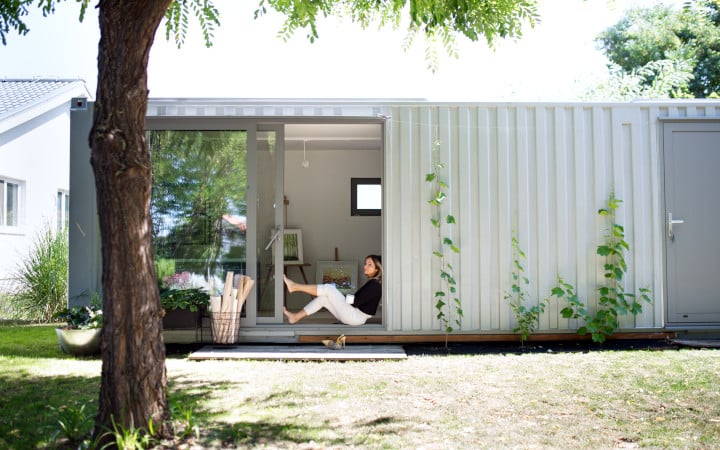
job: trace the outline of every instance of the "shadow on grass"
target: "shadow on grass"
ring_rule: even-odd
[[[313,441],[319,446],[361,446],[366,442],[367,436],[361,432],[348,436],[338,435],[339,429],[326,421],[310,425],[301,418],[300,423],[295,422],[296,413],[289,417],[277,411],[296,411],[310,404],[302,397],[298,397],[298,392],[289,390],[273,392],[266,396],[262,396],[245,398],[236,408],[246,410],[239,414],[240,420],[225,420],[221,418],[227,412],[210,409],[204,401],[211,395],[222,397],[224,392],[229,392],[237,388],[237,384],[227,382],[210,384],[176,380],[171,383],[171,398],[180,403],[187,405],[194,405],[193,412],[194,419],[200,424],[201,432],[200,440],[195,443],[208,448],[261,447],[291,447]],[[391,417],[383,417],[363,424],[358,424],[360,428],[375,428],[391,425],[398,421]],[[252,420],[242,420],[242,417],[259,417]]]
[[[21,370],[10,376],[6,374],[0,375],[0,448],[17,449],[44,448],[49,439],[58,428],[56,413],[49,407],[59,407],[72,404],[87,404],[88,413],[94,417],[97,410],[97,403],[100,381],[100,377],[62,376],[40,377]]]

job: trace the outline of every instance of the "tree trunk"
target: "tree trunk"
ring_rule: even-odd
[[[166,424],[169,414],[166,392],[165,350],[162,333],[161,310],[152,251],[150,204],[151,182],[151,160],[145,137],[145,123],[148,93],[147,84],[147,68],[150,50],[157,29],[171,0],[100,0],[99,5],[100,39],[98,55],[98,80],[93,127],[90,134],[91,162],[94,170],[102,245],[102,277],[104,322],[101,341],[102,371],[98,414],[96,418],[95,436],[101,436],[115,424],[124,428],[147,428],[151,419],[158,435],[167,436],[170,430]]]

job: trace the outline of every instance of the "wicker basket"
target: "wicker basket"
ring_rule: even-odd
[[[240,321],[241,312],[211,312],[211,330],[213,343],[224,344],[233,344],[238,342]]]

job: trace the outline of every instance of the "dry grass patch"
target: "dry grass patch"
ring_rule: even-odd
[[[169,444],[168,448],[359,448],[413,448],[436,449],[456,448],[599,449],[618,447],[720,449],[720,353],[715,350],[654,350],[645,350],[437,356],[412,356],[402,361],[361,362],[190,361],[175,357],[167,360],[170,397],[179,422],[189,410],[189,423],[200,426],[200,438]],[[85,404],[90,415],[96,412],[100,373],[100,359],[74,359],[60,353],[52,326],[0,327],[0,449],[46,448],[57,425],[57,412],[73,404]]]
[[[452,356],[412,356],[404,361],[368,362],[291,362],[219,361],[192,362],[168,360],[169,374],[174,389],[198,401],[197,412],[207,419],[203,440],[206,447],[329,448],[359,447],[372,448],[603,448],[641,446],[659,448],[710,448],[720,446],[720,360],[716,351],[674,350],[670,351],[610,351],[582,353]]]

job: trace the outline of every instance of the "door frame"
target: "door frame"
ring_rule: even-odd
[[[249,152],[252,156],[252,167],[248,161],[248,166],[254,169],[248,175],[248,180],[253,192],[247,197],[255,200],[248,203],[248,214],[257,222],[258,216],[258,205],[259,201],[257,188],[259,172],[257,165],[257,152],[258,132],[275,132],[275,170],[274,225],[279,237],[274,240],[271,245],[276,246],[283,243],[284,225],[285,219],[283,203],[284,189],[284,168],[285,144],[284,122],[255,122],[252,141],[254,150]],[[257,315],[257,307],[259,300],[260,289],[255,289],[255,306],[253,310],[256,319],[246,326],[269,325],[283,324],[284,287],[283,278],[284,271],[283,250],[273,252],[273,262],[274,268],[271,279],[275,282],[270,284],[274,292],[274,316],[261,317]],[[248,243],[248,248],[253,249],[252,254],[253,261],[248,262],[257,268],[257,252],[266,245],[263,238],[258,235],[258,226],[253,226],[253,244]],[[262,266],[256,278],[257,286],[264,281]]]
[[[663,189],[661,210],[662,214],[661,220],[663,260],[663,302],[664,312],[663,317],[665,328],[670,329],[690,329],[694,328],[713,329],[720,327],[720,322],[715,320],[705,322],[695,321],[681,322],[670,316],[677,310],[671,283],[682,283],[671,276],[676,261],[671,260],[671,239],[669,235],[670,231],[669,214],[674,212],[669,202],[674,189],[668,177],[670,168],[668,162],[669,151],[673,151],[669,137],[673,131],[672,127],[678,125],[702,125],[714,124],[718,126],[720,122],[717,117],[710,117],[664,118],[660,117],[659,137],[661,152],[661,176]],[[692,126],[683,131],[692,132]],[[711,131],[708,127],[699,131]],[[672,219],[686,219],[677,216]]]

